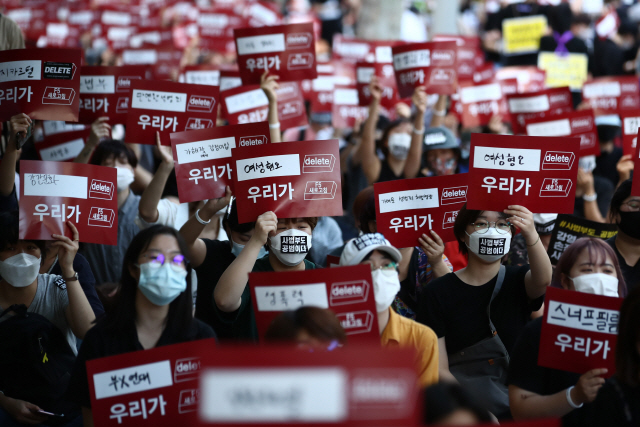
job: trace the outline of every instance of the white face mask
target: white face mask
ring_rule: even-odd
[[[581,275],[570,279],[573,281],[575,290],[579,292],[598,295],[614,297],[618,297],[618,279],[610,275],[602,273],[595,273],[591,274]]]
[[[120,192],[127,189],[134,180],[134,174],[130,169],[126,167],[116,166],[117,172],[117,191]]]
[[[407,157],[411,142],[411,135],[404,133],[393,133],[389,135],[388,144],[389,150],[391,154],[395,157],[400,160],[405,160]]]
[[[271,250],[282,264],[289,266],[295,266],[304,260],[311,247],[311,240],[312,236],[303,231],[293,229],[289,229],[278,234],[270,237],[270,246]]]
[[[229,236],[232,245],[231,252],[235,257],[238,257],[242,250],[244,249],[245,245],[242,245],[235,242],[231,236]],[[264,247],[261,247],[261,248],[257,257],[257,259],[264,257],[268,252]]]
[[[7,282],[14,287],[19,288],[28,286],[36,280],[41,264],[41,259],[25,253],[21,253],[8,258],[4,261],[0,261],[0,276]]]
[[[477,231],[471,234],[466,233],[469,237],[469,243],[468,248],[481,259],[487,262],[494,262],[500,259],[509,252],[510,248],[511,237],[510,233],[501,234],[494,228],[490,227],[486,233],[480,234]]]
[[[389,269],[377,269],[372,272],[373,286],[377,313],[383,312],[390,307],[400,289],[400,283],[397,270]]]

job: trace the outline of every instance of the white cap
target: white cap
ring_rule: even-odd
[[[615,114],[611,114],[613,115],[603,115],[595,117],[595,122],[596,126],[606,125],[607,126],[614,126],[621,127],[622,123],[619,116]]]
[[[347,242],[340,258],[339,266],[348,266],[360,264],[373,250],[378,250],[390,255],[394,262],[399,263],[402,257],[400,251],[391,245],[387,239],[379,233],[364,234]]]

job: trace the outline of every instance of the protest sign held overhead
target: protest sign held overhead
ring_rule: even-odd
[[[35,144],[35,147],[41,159],[45,161],[67,161],[75,159],[82,150],[90,134],[90,129],[59,133],[44,137],[43,141]]]
[[[459,81],[469,80],[473,78],[474,71],[479,67],[483,66],[485,62],[484,57],[484,53],[481,48],[481,41],[479,37],[470,36],[448,35],[436,35],[433,39],[434,42],[447,41],[455,41],[457,49],[457,72]]]
[[[638,80],[635,76],[618,76],[616,77],[602,77],[594,79],[585,83],[582,88],[582,94],[583,100],[591,105],[596,115],[617,114],[624,112],[626,110],[636,110],[640,108],[640,86]]]
[[[622,141],[623,155],[634,155],[636,151],[638,133],[640,126],[640,109],[636,110],[633,110],[621,112],[620,117],[622,124]]]
[[[382,88],[382,92],[380,101],[380,105],[386,108],[393,108],[400,101],[397,89],[393,65],[388,63],[378,63],[358,62],[356,65],[356,75],[357,77],[356,84],[358,92],[359,106],[368,106],[372,99],[369,85],[370,85],[372,76],[376,76],[378,83]]]
[[[461,117],[464,127],[483,126],[488,124],[492,116],[496,115],[507,116],[508,114],[504,100],[501,82],[493,81],[477,84],[470,82],[461,83],[459,90],[459,102],[462,110]]]
[[[583,110],[573,112],[557,114],[543,118],[534,118],[525,120],[525,127],[527,135],[532,136],[568,136],[580,138],[580,149],[579,156],[581,157],[593,155],[597,157],[600,153],[600,148],[593,110]]]
[[[393,56],[393,63],[399,95],[403,99],[411,96],[415,88],[419,86],[425,86],[427,93],[452,94],[456,92],[458,80],[457,71],[457,45],[455,41],[441,41],[399,45],[392,48]]]
[[[526,132],[524,125],[526,120],[540,117],[548,117],[554,114],[573,111],[572,96],[568,87],[547,89],[538,92],[509,95],[507,98],[507,102],[512,124],[514,134],[525,134]]]
[[[332,126],[339,129],[343,128],[354,127],[357,122],[363,123],[368,116],[369,108],[364,106],[360,106],[359,101],[358,90],[356,86],[353,85],[349,86],[335,86],[333,91],[331,115],[332,119]]]
[[[504,55],[515,55],[535,53],[540,49],[540,38],[545,35],[547,28],[547,18],[543,15],[536,15],[532,16],[528,16],[505,19],[502,22],[503,48]]]
[[[341,60],[353,63],[360,61],[384,63],[392,63],[392,47],[402,43],[397,41],[381,40],[368,40],[353,38],[348,38],[337,32],[333,37],[332,59]]]
[[[558,54],[554,52],[540,52],[538,55],[538,67],[546,72],[546,76],[545,83],[548,88],[562,87],[567,86],[572,90],[580,91],[587,80],[588,76],[588,57],[586,54],[576,53]]]
[[[617,234],[617,224],[602,223],[593,221],[572,215],[566,214],[561,214],[557,216],[547,251],[552,265],[556,265],[564,251],[577,239],[583,237],[596,237],[607,240]]]
[[[640,173],[634,173],[633,176],[631,195],[634,196],[640,197]],[[640,147],[636,147],[636,150],[633,159],[634,164],[634,168],[636,171],[640,171]]]
[[[179,83],[197,84],[213,86],[221,86],[220,81],[220,76],[221,72],[218,68],[220,67],[213,65],[202,64],[198,65],[191,65],[184,67],[179,77]]]

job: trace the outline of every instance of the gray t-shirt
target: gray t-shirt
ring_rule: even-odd
[[[66,283],[62,277],[57,275],[39,274],[38,277],[37,288],[35,296],[27,311],[39,314],[46,318],[62,331],[74,353],[77,354],[76,339],[66,319],[65,312],[69,303],[66,287]],[[7,316],[0,318],[0,322],[6,320]],[[4,310],[4,307],[0,307],[0,311]]]

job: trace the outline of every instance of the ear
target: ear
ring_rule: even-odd
[[[566,275],[563,273],[561,273],[561,283],[560,283],[563,289],[568,290],[575,290],[573,284],[572,280]]]

